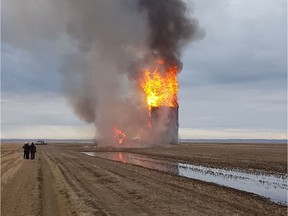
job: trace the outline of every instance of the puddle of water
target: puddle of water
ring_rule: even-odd
[[[230,170],[200,166],[189,164],[171,162],[153,159],[143,155],[130,153],[118,152],[81,152],[84,154],[91,156],[98,157],[130,164],[136,165],[155,170],[162,171],[189,178],[217,184],[244,191],[253,193],[267,198],[274,202],[282,204],[287,204],[287,176],[280,176],[264,174],[257,174],[234,170]]]
[[[95,157],[96,156],[94,152],[82,152],[82,153],[87,155],[90,156],[94,156]]]

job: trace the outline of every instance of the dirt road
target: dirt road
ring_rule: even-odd
[[[197,215],[286,215],[286,207],[272,203],[262,198],[246,193],[216,185],[188,179],[140,167],[88,156],[80,153],[84,146],[74,145],[57,145],[37,146],[36,160],[23,160],[22,145],[12,144],[2,144],[1,189],[1,216],[12,215],[30,215],[117,215]],[[89,149],[99,149],[89,145]]]

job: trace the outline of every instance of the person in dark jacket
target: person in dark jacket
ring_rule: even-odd
[[[28,143],[26,142],[23,147],[24,151],[24,159],[29,159],[29,154],[30,148]]]
[[[35,159],[36,147],[33,142],[32,142],[30,146],[31,158],[31,160]]]

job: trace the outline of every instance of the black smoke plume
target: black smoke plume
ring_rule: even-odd
[[[99,138],[111,144],[114,137],[113,130],[114,126],[125,132],[127,137],[136,138],[143,138],[147,129],[148,120],[145,96],[141,91],[137,82],[142,68],[148,66],[157,59],[164,59],[164,72],[166,67],[177,65],[179,72],[182,68],[181,55],[182,48],[189,42],[204,37],[203,31],[199,27],[197,19],[191,17],[191,12],[187,8],[185,3],[181,0],[88,0],[82,1],[70,0],[65,3],[65,8],[69,8],[66,28],[68,34],[78,48],[67,60],[63,68],[63,78],[64,88],[69,102],[82,120],[89,122],[94,122]]]
[[[193,18],[191,8],[187,8],[185,2],[181,0],[47,0],[43,1],[35,0],[7,0],[2,3],[7,10],[3,10],[5,23],[13,22],[5,27],[4,41],[22,50],[26,50],[36,56],[43,56],[48,59],[53,59],[53,52],[57,52],[57,63],[62,65],[59,69],[62,81],[61,87],[69,105],[80,119],[95,126],[95,134],[98,139],[106,140],[110,145],[114,139],[113,128],[116,127],[125,133],[127,137],[136,138],[144,137],[148,122],[147,107],[144,93],[139,86],[138,80],[142,69],[151,65],[159,58],[164,59],[165,66],[176,65],[180,71],[182,67],[181,58],[181,52],[185,45],[196,39],[200,39],[205,35],[199,27],[197,19]]]
[[[140,10],[146,12],[148,16],[148,20],[150,32],[149,37],[149,46],[152,51],[163,58],[166,64],[177,65],[180,70],[182,68],[182,64],[180,60],[181,56],[181,49],[189,42],[194,39],[199,39],[204,36],[203,31],[201,31],[198,24],[198,20],[189,18],[188,11],[186,5],[183,1],[179,0],[140,0]]]

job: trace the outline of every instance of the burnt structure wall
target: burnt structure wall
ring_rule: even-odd
[[[163,106],[159,107],[152,107],[151,112],[151,123],[154,137],[156,142],[174,144],[178,144],[178,130],[179,126],[178,117],[178,113],[179,107],[170,107]]]

